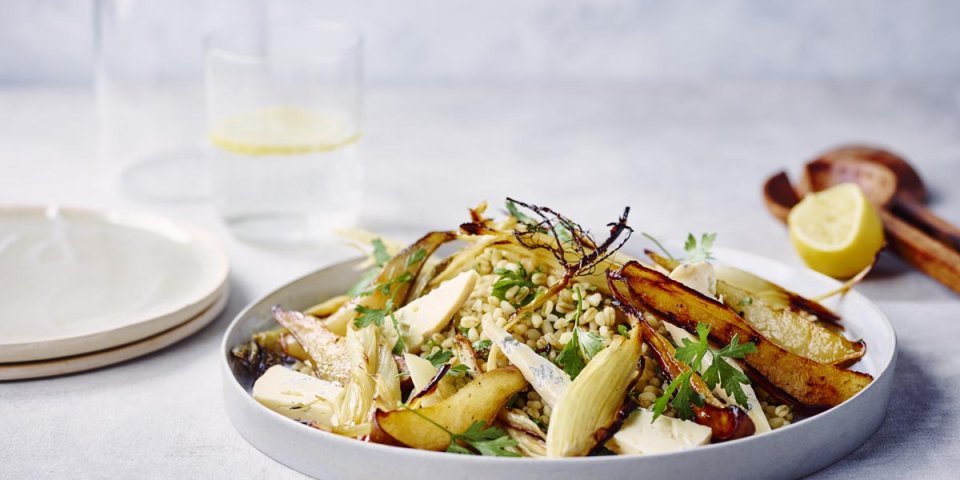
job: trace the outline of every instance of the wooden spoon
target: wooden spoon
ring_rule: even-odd
[[[888,168],[896,178],[896,187],[891,198],[886,201],[874,203],[886,205],[893,213],[942,242],[956,250],[960,250],[960,229],[930,211],[924,204],[928,197],[927,189],[914,168],[902,156],[886,150],[874,147],[861,145],[849,145],[836,148],[827,152],[808,164],[808,172],[811,165],[833,164],[838,162],[848,164],[852,162],[880,165]],[[887,185],[877,185],[876,193],[886,195],[890,193]],[[865,172],[876,170],[858,165],[851,168]],[[871,193],[864,188],[869,197]],[[882,176],[886,174],[874,174]]]
[[[856,183],[861,187],[870,201],[877,206],[887,234],[887,241],[892,251],[917,268],[960,294],[960,253],[949,244],[942,242],[930,235],[891,212],[887,207],[899,198],[897,194],[900,183],[896,173],[890,168],[879,162],[872,163],[861,159],[851,158],[836,158],[825,160],[821,157],[807,164],[799,193],[819,191],[838,184],[851,182]],[[768,204],[777,203],[779,199],[789,199],[788,189],[793,188],[782,171],[769,179],[764,187],[765,197]],[[783,221],[790,207],[782,204],[776,208],[770,208],[771,212]]]

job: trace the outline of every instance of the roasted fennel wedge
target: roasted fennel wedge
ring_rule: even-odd
[[[273,313],[275,321],[288,330],[294,337],[309,357],[313,370],[320,379],[336,382],[343,385],[349,381],[351,365],[345,339],[330,332],[321,321],[314,317],[297,311],[287,310],[274,306]]]
[[[758,376],[778,389],[773,394],[783,396],[805,409],[815,411],[838,405],[866,387],[873,380],[870,375],[844,369],[834,365],[822,364],[785,350],[755,331],[740,326],[743,321],[735,311],[669,278],[661,273],[634,262],[630,262],[618,271],[608,273],[612,291],[620,303],[641,311],[651,311],[661,319],[679,326],[690,332],[695,332],[698,322],[710,326],[710,338],[722,344],[730,343],[735,334],[741,339],[755,343],[757,351],[744,359],[748,374],[753,378]]]
[[[624,402],[627,392],[635,378],[641,354],[641,341],[639,332],[635,329],[629,337],[617,336],[610,345],[597,354],[566,389],[554,410],[552,423],[548,429],[546,443],[548,457],[569,457],[586,455],[608,434],[607,430],[614,426],[617,414]]]
[[[420,449],[439,451],[446,450],[452,441],[449,432],[461,434],[477,421],[487,425],[491,423],[509,399],[527,385],[522,375],[516,368],[507,367],[489,371],[477,378],[449,397],[440,402],[430,406],[413,410],[406,408],[386,412],[382,410],[376,411],[376,420],[381,430],[403,445]]]

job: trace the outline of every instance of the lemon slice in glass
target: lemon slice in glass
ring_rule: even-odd
[[[271,106],[247,112],[230,117],[213,127],[209,134],[210,142],[217,147],[229,152],[246,155],[288,155],[332,151],[354,142],[358,139],[359,135],[348,121],[341,116],[298,107],[286,106]]]
[[[810,268],[836,278],[849,278],[871,264],[884,244],[884,235],[881,219],[860,188],[852,182],[835,186],[821,192],[809,194],[792,209],[788,217],[788,229],[795,249]]]

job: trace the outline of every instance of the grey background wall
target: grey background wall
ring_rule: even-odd
[[[358,26],[367,36],[368,79],[373,83],[396,84],[434,82],[457,83],[534,83],[662,81],[847,80],[938,78],[960,79],[960,2],[953,0],[717,0],[713,1],[599,0],[382,0],[339,1],[278,0],[268,2],[269,15],[275,19],[311,17],[343,20]],[[95,0],[0,0],[0,84],[84,84],[90,82],[94,45]],[[196,0],[185,7],[178,1],[167,1],[164,7],[188,16],[206,0]],[[230,8],[231,1],[215,0]],[[158,0],[120,0],[130,2]]]

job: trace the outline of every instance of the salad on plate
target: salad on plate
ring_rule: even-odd
[[[276,327],[256,334],[232,350],[233,364],[256,378],[251,394],[262,406],[311,427],[362,441],[459,454],[511,457],[563,457],[665,453],[771,432],[838,405],[860,392],[874,379],[851,368],[866,352],[865,342],[846,338],[841,319],[822,305],[734,266],[715,263],[711,250],[717,235],[689,235],[682,251],[670,252],[649,236],[658,251],[648,250],[643,261],[620,252],[634,231],[628,223],[629,207],[598,238],[572,220],[550,208],[507,199],[504,218],[490,218],[486,203],[470,210],[470,219],[454,230],[430,232],[406,248],[371,234],[361,235],[368,257],[352,289],[299,312],[281,304],[272,308]],[[457,245],[457,250],[443,256],[445,245]]]

